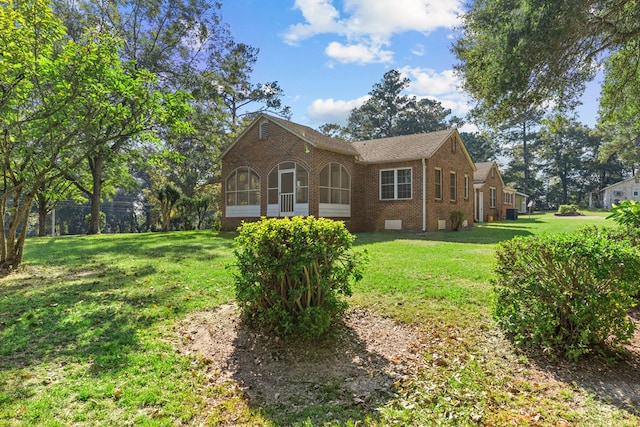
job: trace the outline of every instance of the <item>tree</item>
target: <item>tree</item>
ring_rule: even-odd
[[[175,208],[181,196],[179,190],[169,183],[159,190],[156,195],[158,200],[162,223],[162,231],[165,232],[169,230],[170,222],[172,216]]]
[[[177,125],[184,130],[185,116],[188,112],[185,108],[186,93],[195,95],[199,76],[207,55],[217,49],[220,42],[228,39],[228,33],[220,23],[219,11],[220,3],[201,0],[189,1],[116,0],[102,1],[85,0],[77,2],[54,0],[57,12],[72,29],[71,38],[79,37],[86,28],[99,28],[101,32],[116,33],[125,42],[116,50],[123,60],[130,65],[129,72],[134,78],[143,75],[154,76],[149,82],[149,88],[153,88],[168,101],[164,106],[174,111],[163,116],[164,122],[149,123],[165,141],[171,132],[174,138],[180,138],[179,132],[172,132],[167,128]],[[123,127],[113,127],[108,129],[96,128],[102,134],[93,136],[102,142],[101,149],[95,151],[86,164],[91,178],[81,171],[70,177],[89,199],[96,217],[89,225],[89,235],[98,232],[98,215],[105,185],[111,190],[106,196],[114,195],[116,186],[122,179],[115,179],[110,182],[108,178],[119,178],[128,173],[126,165],[130,158],[141,146],[139,132],[121,132]],[[129,105],[132,119],[137,118],[158,116],[147,111],[148,103],[140,98],[137,103]],[[211,123],[215,117],[209,117]]]
[[[495,139],[485,133],[476,132],[472,133],[468,132],[461,132],[460,135],[472,159],[476,162],[483,162],[496,160],[499,150]]]
[[[113,107],[107,95],[115,89],[101,83],[101,74],[107,70],[119,70],[119,59],[113,52],[113,44],[108,40],[99,40],[88,36],[82,45],[65,39],[63,24],[55,18],[46,0],[37,0],[27,4],[20,2],[16,4],[3,2],[0,8],[0,39],[4,47],[0,69],[0,80],[2,87],[0,98],[0,158],[2,162],[2,182],[0,190],[0,214],[8,222],[0,221],[0,269],[16,268],[22,261],[29,212],[36,195],[62,176],[66,170],[74,169],[94,149],[92,142],[82,137],[86,129],[82,125],[93,120],[105,110]]]
[[[239,43],[229,40],[224,50],[214,52],[209,61],[208,69],[214,72],[205,74],[208,80],[217,85],[218,93],[230,114],[230,126],[232,133],[235,133],[239,125],[238,120],[243,116],[249,114],[253,115],[259,112],[269,112],[279,115],[288,119],[291,115],[290,107],[282,105],[283,92],[277,81],[262,83],[251,83],[250,77],[258,57],[259,49],[243,43]],[[249,104],[263,104],[255,110],[242,112]]]
[[[551,0],[484,0],[474,2],[463,18],[463,36],[455,42],[454,51],[460,61],[456,68],[463,78],[463,88],[471,94],[487,123],[495,125],[512,119],[523,111],[553,106],[560,110],[570,110],[577,103],[586,83],[591,80],[602,60],[636,43],[640,37],[640,3],[634,0],[613,0],[605,2],[576,0],[561,1]],[[633,69],[635,55],[621,55],[619,69]],[[624,83],[611,81],[613,91],[624,90]]]
[[[454,118],[449,122],[445,121],[452,111],[445,109],[440,102],[428,99],[418,99],[414,96],[409,96],[402,93],[411,81],[396,70],[390,70],[384,74],[382,81],[374,85],[369,98],[363,105],[352,110],[343,134],[354,140],[366,140],[440,130],[448,128],[454,123],[460,123],[460,119]],[[333,127],[326,127],[328,131],[334,131]]]
[[[538,136],[538,145],[536,151],[542,163],[542,169],[548,178],[547,199],[551,204],[556,205],[573,203],[577,204],[582,201],[584,194],[593,188],[585,188],[585,184],[592,168],[591,162],[595,162],[594,150],[597,146],[597,142],[590,134],[590,130],[571,119],[560,115],[556,115],[544,121]]]

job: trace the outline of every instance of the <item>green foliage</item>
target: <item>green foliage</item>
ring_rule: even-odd
[[[570,204],[568,205],[560,205],[558,208],[557,214],[562,215],[579,215],[578,208],[578,206],[574,204]]]
[[[263,219],[257,222],[245,223],[239,229],[240,233],[235,242],[235,251],[237,272],[235,276],[236,295],[244,316],[284,337],[300,336],[306,338],[318,337],[328,331],[332,320],[346,309],[347,305],[338,295],[350,295],[352,282],[361,280],[364,263],[363,254],[352,252],[351,248],[355,237],[348,232],[343,223],[325,219],[295,217],[280,219]]]
[[[370,94],[370,98],[361,106],[351,110],[347,125],[341,131],[332,126],[324,128],[323,132],[340,136],[346,136],[352,140],[366,140],[441,130],[450,127],[454,124],[461,125],[461,120],[453,116],[448,123],[447,118],[451,113],[451,109],[445,109],[440,102],[428,99],[418,99],[414,96],[408,96],[401,93],[408,87],[410,80],[402,75],[398,70],[391,70],[385,73],[381,82],[375,84]]]
[[[107,220],[106,215],[103,211],[99,211],[99,230],[103,230],[105,228]],[[90,212],[89,214],[85,215],[84,220],[85,224],[89,224],[91,223],[92,215]]]
[[[640,203],[632,200],[626,200],[614,205],[613,203],[610,215],[606,217],[613,220],[620,225],[635,229],[640,228]]]
[[[452,230],[455,231],[459,231],[462,225],[462,223],[465,217],[466,216],[464,211],[460,210],[454,210],[450,212],[450,218],[452,225]]]
[[[525,346],[538,346],[547,351],[559,354],[569,359],[574,360],[597,349],[616,348],[623,344],[633,335],[634,325],[626,314],[633,303],[632,295],[638,291],[640,280],[637,273],[640,269],[640,255],[628,240],[610,238],[609,230],[592,227],[573,233],[527,237],[517,237],[499,244],[496,252],[497,264],[495,269],[496,277],[492,282],[495,294],[494,316],[500,326],[511,335],[517,344]]]
[[[456,43],[454,50],[461,63],[457,68],[464,78],[464,87],[478,103],[478,108],[489,124],[500,124],[510,120],[524,109],[541,107],[553,100],[559,108],[572,106],[583,92],[586,82],[592,79],[599,61],[627,46],[637,44],[640,3],[628,0],[600,3],[595,9],[592,2],[539,0],[523,1],[486,0],[473,2],[469,10],[463,17],[463,35]],[[636,70],[637,49],[621,56],[622,62],[616,69]],[[619,85],[611,86],[626,95],[634,92],[622,90],[630,81],[619,79]],[[628,102],[626,97],[616,104],[621,108]],[[609,70],[605,70],[605,80],[609,82]]]

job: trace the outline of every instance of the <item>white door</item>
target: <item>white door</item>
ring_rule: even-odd
[[[484,222],[484,194],[481,190],[479,193],[478,191],[478,222]]]
[[[280,171],[279,176],[279,192],[280,212],[280,216],[293,216],[294,212],[294,208],[295,194],[294,190],[295,174],[295,170],[288,170],[286,171]]]

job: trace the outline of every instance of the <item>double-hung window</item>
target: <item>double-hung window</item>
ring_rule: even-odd
[[[457,185],[456,172],[451,171],[450,174],[450,201],[456,201],[457,197]]]
[[[496,207],[497,197],[497,189],[493,187],[490,187],[490,206],[491,208],[495,208]]]
[[[400,168],[396,169],[380,170],[380,200],[395,200],[412,199],[412,168]]]
[[[435,173],[434,179],[435,191],[435,199],[437,200],[441,200],[442,198],[442,170],[438,168],[434,169]]]

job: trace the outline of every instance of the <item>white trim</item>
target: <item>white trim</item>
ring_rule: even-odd
[[[401,167],[397,168],[379,169],[379,200],[382,201],[405,200],[413,200],[413,167]],[[402,198],[398,197],[398,171],[404,171],[409,169],[410,173],[410,179],[409,183],[410,187],[410,197],[407,198],[405,197]],[[393,198],[382,198],[382,173],[390,171],[394,171],[393,178],[393,186],[394,194]]]
[[[318,213],[320,217],[350,217],[351,215],[350,205],[342,204],[335,204],[319,203],[319,209]]]
[[[231,206],[226,206],[225,217],[229,218],[236,217],[260,217],[260,205],[243,205],[241,206],[233,205]]]

